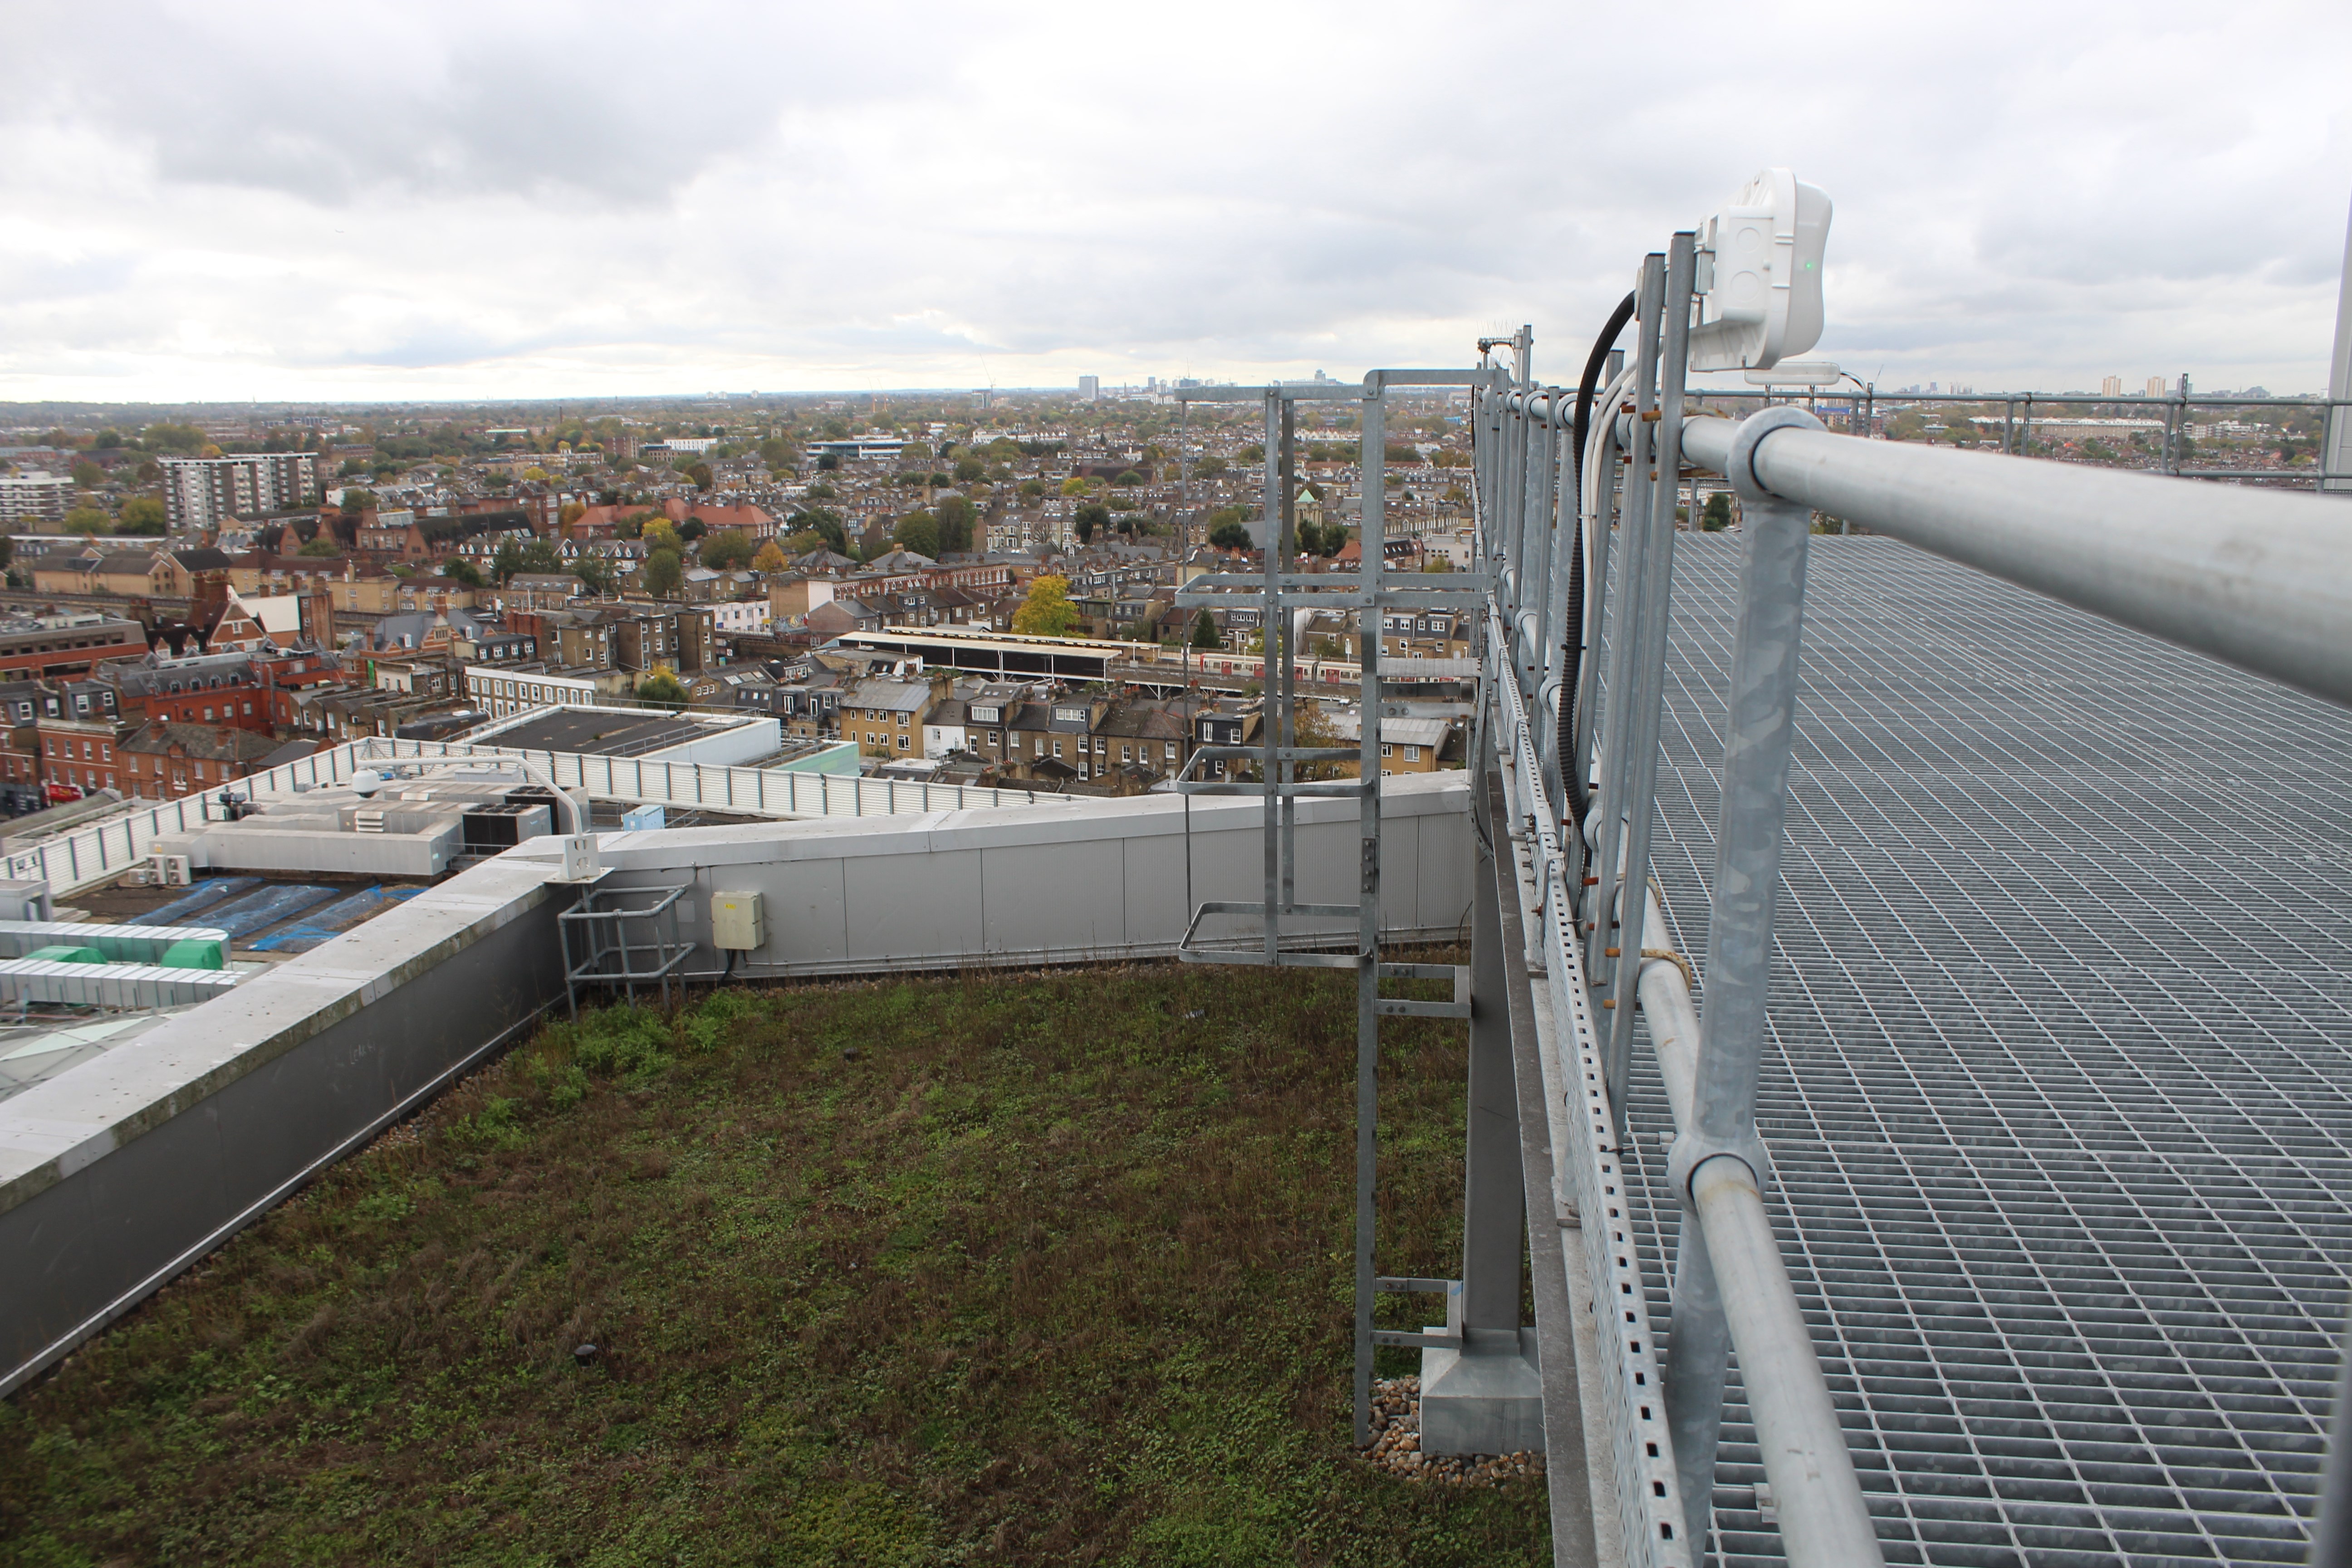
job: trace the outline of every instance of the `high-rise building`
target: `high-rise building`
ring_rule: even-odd
[[[71,481],[37,469],[18,476],[0,479],[0,525],[12,525],[30,521],[62,521],[68,509],[73,487]]]
[[[217,526],[222,521],[313,504],[319,499],[317,460],[310,453],[247,454],[213,458],[166,458],[162,461],[167,525],[173,530]]]
[[[2120,375],[2108,375],[2102,380],[2101,394],[2106,396],[2123,396],[2123,381]]]
[[[2152,397],[2161,397],[2167,394],[2167,383],[2162,375],[2153,375],[2148,377],[2146,385],[2146,395]]]
[[[1096,375],[1081,375],[1078,379],[1078,395],[1082,401],[1090,403],[1098,402],[1100,398],[1100,385],[1099,377]]]

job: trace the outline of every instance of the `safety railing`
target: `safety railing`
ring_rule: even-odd
[[[345,782],[363,768],[407,760],[515,758],[535,766],[562,788],[584,790],[592,798],[781,819],[832,818],[918,815],[929,812],[1066,804],[1066,797],[1013,790],[891,779],[447,742],[370,737],[346,742],[236,781],[230,787],[243,795],[276,795]],[[0,858],[7,879],[43,881],[60,898],[103,883],[149,858],[155,840],[200,831],[221,818],[216,791],[164,802],[143,802]]]
[[[1494,749],[1510,792],[1514,835],[1543,900],[1530,957],[1549,986],[1573,1147],[1555,1152],[1579,1207],[1594,1293],[1622,1535],[1628,1562],[1697,1562],[1706,1548],[1728,1361],[1736,1351],[1788,1558],[1801,1567],[1883,1562],[1868,1510],[1764,1203],[1772,1166],[1755,1121],[1799,677],[1809,540],[1818,513],[1859,525],[2336,702],[2352,703],[2352,512],[2336,498],[1830,434],[1803,409],[1780,405],[1738,421],[1686,415],[1695,338],[1716,314],[1704,294],[1719,261],[1685,232],[1645,263],[1573,389],[1537,384],[1523,329],[1507,380],[1474,394],[1474,499],[1479,552],[1495,584],[1487,630]],[[1700,1010],[1688,960],[1660,946],[1664,916],[1649,875],[1679,492],[1698,471],[1723,475],[1740,501],[1740,563]],[[1665,1177],[1682,1209],[1666,1322],[1648,1323],[1623,1176],[1623,1112],[1637,1011],[1645,1022],[1675,1127]],[[2328,1468],[2316,1534],[2352,1533],[2352,1462]],[[1628,321],[1639,324],[1630,363],[1614,346]],[[1652,1329],[1664,1330],[1671,1353],[1658,1365]]]

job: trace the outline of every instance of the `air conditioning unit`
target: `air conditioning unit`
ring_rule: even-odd
[[[191,856],[184,854],[157,854],[150,857],[149,870],[151,885],[169,887],[186,887],[192,885],[194,879]]]
[[[152,868],[144,863],[131,868],[120,878],[120,886],[142,888],[152,885],[153,879]]]

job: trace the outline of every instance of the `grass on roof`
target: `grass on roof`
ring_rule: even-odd
[[[0,1412],[0,1560],[12,1563],[1547,1563],[1542,1483],[1462,1492],[1371,1471],[1349,1449],[1353,976],[1336,971],[1148,966],[718,993],[675,1016],[616,1008],[551,1029],[273,1214]],[[1384,1271],[1451,1274],[1458,1250],[1465,1042],[1459,1023],[1391,1018],[1383,1025]]]

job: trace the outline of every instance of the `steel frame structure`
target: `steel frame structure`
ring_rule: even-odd
[[[1250,607],[1259,610],[1267,675],[1258,743],[1201,749],[1204,760],[1255,761],[1256,782],[1180,779],[1183,795],[1258,795],[1264,802],[1264,886],[1260,900],[1198,902],[1178,956],[1187,962],[1351,968],[1358,977],[1354,1426],[1358,1445],[1370,1442],[1372,1363],[1375,1346],[1462,1349],[1468,1330],[1518,1321],[1522,1229],[1517,1125],[1485,1126],[1474,1116],[1464,1279],[1455,1281],[1379,1274],[1375,1255],[1379,1018],[1402,1016],[1459,1017],[1473,1021],[1473,1081],[1510,1071],[1509,1029],[1497,973],[1473,986],[1485,955],[1475,951],[1471,968],[1381,962],[1379,949],[1381,720],[1391,708],[1381,672],[1382,609],[1482,605],[1487,591],[1482,574],[1391,574],[1379,547],[1362,549],[1355,574],[1288,572],[1296,555],[1296,405],[1302,401],[1353,401],[1360,410],[1363,538],[1381,538],[1386,394],[1392,387],[1478,385],[1486,372],[1435,369],[1372,371],[1360,387],[1328,383],[1182,389],[1183,402],[1259,403],[1264,416],[1263,574],[1214,573],[1192,579],[1176,596],[1180,609]],[[1296,615],[1323,608],[1356,609],[1359,615],[1360,732],[1354,748],[1297,744]],[[1359,891],[1354,904],[1301,902],[1297,899],[1296,800],[1307,796],[1353,796],[1360,804]],[[1381,1292],[1440,1294],[1445,1302],[1445,1326],[1435,1332],[1376,1330],[1374,1300]],[[1382,980],[1451,980],[1451,1001],[1422,1001],[1381,996]],[[1257,916],[1259,941],[1242,950],[1202,931],[1213,916]],[[1355,779],[1301,778],[1300,769],[1346,760],[1356,763]],[[1349,952],[1328,951],[1342,934],[1330,921],[1356,922]],[[1316,923],[1285,935],[1285,921]],[[1491,1043],[1500,1017],[1500,1057]]]

